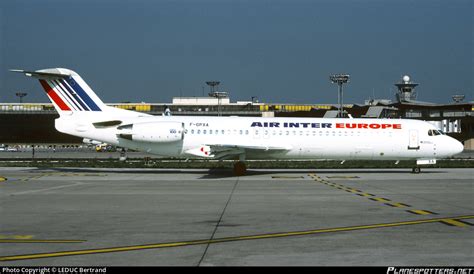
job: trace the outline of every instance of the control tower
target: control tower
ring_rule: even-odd
[[[401,103],[404,102],[416,101],[416,97],[417,97],[415,90],[414,90],[416,86],[420,85],[419,84],[412,82],[409,76],[407,75],[406,75],[402,77],[401,82],[395,84],[395,85],[398,89],[398,93],[396,95],[397,101]]]

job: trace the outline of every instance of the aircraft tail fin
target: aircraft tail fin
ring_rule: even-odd
[[[14,70],[9,71],[22,73],[27,76],[37,78],[49,98],[60,115],[70,114],[73,112],[101,112],[107,110],[108,108],[80,76],[72,70],[60,68],[55,68],[51,69],[45,69],[36,71]]]

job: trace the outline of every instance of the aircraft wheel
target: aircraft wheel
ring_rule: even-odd
[[[246,172],[246,164],[244,162],[240,161],[239,161],[234,164],[233,172],[235,176],[244,176]]]
[[[421,168],[419,167],[413,167],[412,169],[412,173],[417,174],[419,174],[421,172]]]

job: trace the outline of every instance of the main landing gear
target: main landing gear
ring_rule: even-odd
[[[245,161],[246,156],[245,153],[241,153],[243,154],[239,154],[239,159],[238,161],[234,163],[233,172],[235,176],[244,176],[246,172],[247,168]]]
[[[238,161],[234,163],[233,172],[234,175],[237,176],[244,176],[246,172],[247,168],[245,162],[241,161]]]

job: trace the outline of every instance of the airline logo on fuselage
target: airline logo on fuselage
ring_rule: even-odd
[[[402,128],[401,124],[389,123],[317,123],[295,122],[282,122],[284,123],[276,122],[252,122],[251,127],[276,128],[334,128],[357,129],[400,129]]]

